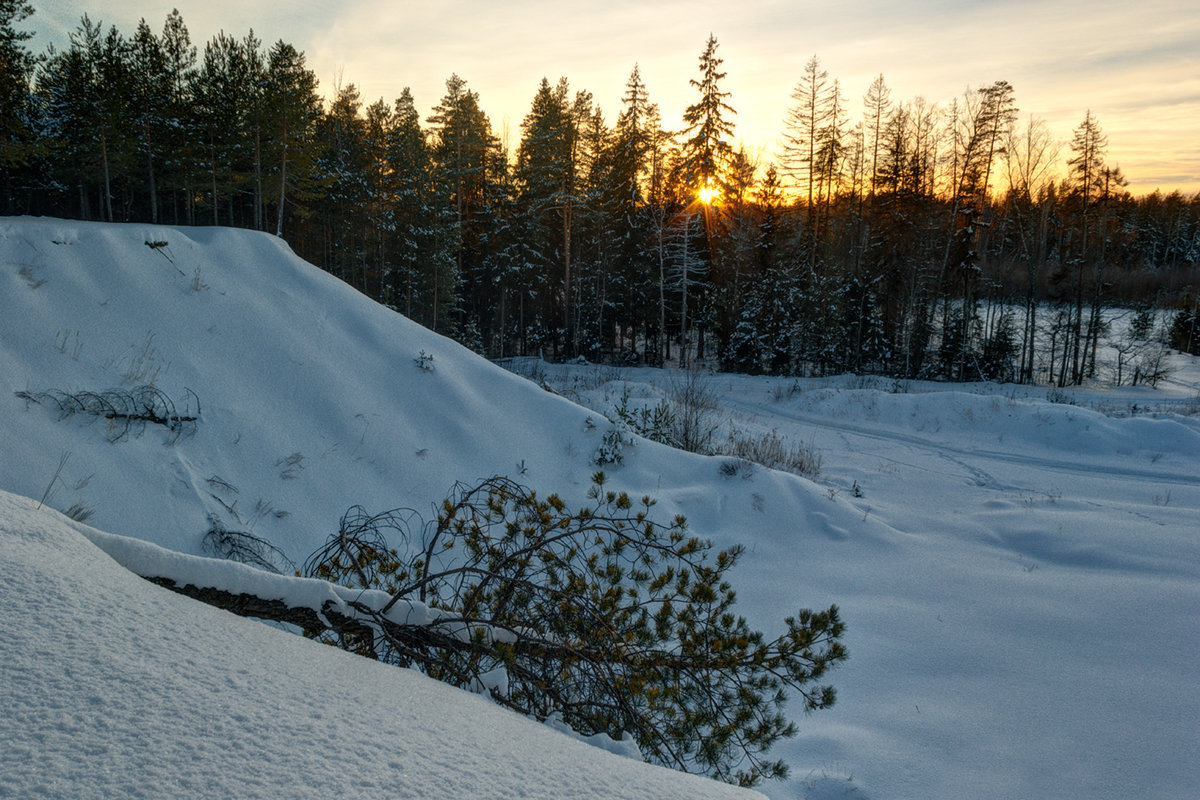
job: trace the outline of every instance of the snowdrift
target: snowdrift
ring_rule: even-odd
[[[151,798],[156,797],[275,798],[752,798],[761,795],[608,753],[416,673],[383,665],[187,600],[133,576],[89,542],[80,525],[30,500],[0,492],[0,571],[4,583],[5,613],[0,616],[0,797]]]

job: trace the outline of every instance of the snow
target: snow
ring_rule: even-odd
[[[454,483],[503,474],[580,506],[609,426],[603,419],[627,389],[632,402],[653,405],[668,393],[669,371],[531,364],[555,395],[380,307],[297,258],[276,238],[242,231],[0,218],[0,492],[0,592],[11,612],[2,619],[0,726],[0,796],[717,796],[734,790],[604,753],[631,752],[626,741],[590,747],[460,692],[186,600],[134,577],[115,563],[152,562],[180,577],[241,583],[319,608],[333,589],[201,557],[212,522],[264,537],[297,565],[333,531],[348,506],[413,508],[426,516]],[[800,735],[775,749],[792,767],[792,779],[761,787],[774,798],[1182,797],[1200,781],[1197,611],[1200,607],[1200,420],[1174,412],[1200,406],[1200,367],[1177,355],[1163,389],[1070,389],[1072,404],[1049,402],[1046,388],[880,381],[846,376],[821,380],[711,375],[721,441],[728,427],[812,445],[823,461],[817,481],[759,468],[727,474],[724,457],[700,457],[641,440],[606,467],[611,487],[657,498],[662,520],[682,512],[695,533],[748,550],[733,576],[743,614],[770,635],[798,608],[840,605],[851,659],[830,676],[840,693],[835,708],[797,719]],[[127,389],[150,381],[181,405],[191,389],[201,404],[195,431],[182,438],[151,425],[114,443],[103,420],[68,417],[14,397],[16,391]],[[71,509],[106,534],[57,516]]]
[[[334,610],[351,619],[364,617],[351,604],[384,613],[385,618],[398,624],[427,625],[441,616],[420,602],[404,600],[393,603],[393,597],[384,591],[356,589],[331,584],[321,580],[273,573],[238,562],[179,553],[165,549],[151,542],[110,534],[89,527],[83,533],[93,544],[126,569],[143,578],[167,578],[177,585],[219,589],[232,594],[246,594],[266,600],[279,600],[290,608],[307,608],[321,614],[330,603]]]
[[[747,543],[752,550],[740,568],[754,579],[738,588],[741,601],[756,612],[788,606],[814,596],[835,599],[847,621],[850,661],[833,676],[840,693],[836,708],[799,721],[800,735],[780,748],[797,780],[763,788],[771,797],[837,797],[849,787],[865,797],[1179,797],[1200,777],[1200,694],[1193,679],[1200,650],[1195,618],[1200,606],[1200,424],[1177,414],[1111,418],[1086,407],[1046,402],[1044,389],[911,384],[903,394],[851,376],[811,381],[717,375],[709,379],[730,424],[743,431],[771,431],[821,452],[823,500],[794,513],[788,533],[762,519],[781,513],[782,501],[765,492]],[[650,406],[666,395],[669,378],[656,370],[625,370],[594,386],[578,368],[542,366],[546,380],[596,408],[611,407],[626,391]],[[1179,395],[1140,393],[1137,403],[1176,406],[1195,394],[1199,373],[1193,360],[1178,359]],[[1115,392],[1080,390],[1079,403],[1112,406]],[[856,521],[834,523],[829,516],[851,506]],[[706,529],[720,520],[693,516],[695,528]]]
[[[5,614],[0,615],[0,686],[0,796],[28,798],[230,798],[432,798],[754,797],[753,793],[604,752],[472,695],[404,670],[373,662],[189,600],[133,576],[89,542],[97,533],[27,499],[0,491],[0,572],[4,577]]]

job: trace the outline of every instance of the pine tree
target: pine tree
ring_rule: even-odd
[[[264,194],[277,199],[275,235],[283,237],[285,216],[296,206],[307,204],[313,197],[312,183],[317,153],[316,129],[321,110],[316,77],[306,66],[304,54],[280,39],[268,53],[262,98],[266,114],[262,123],[267,133],[264,159],[273,165],[267,169],[268,181]]]
[[[130,48],[132,93],[130,98],[138,131],[138,141],[144,157],[150,221],[157,224],[159,219],[157,160],[161,157],[165,127],[165,114],[169,104],[169,87],[166,61],[159,41],[143,17],[139,22]]]
[[[432,315],[434,330],[454,331],[461,284],[482,267],[484,254],[482,247],[485,232],[482,226],[482,216],[486,214],[491,176],[498,166],[498,144],[492,134],[490,122],[479,106],[478,95],[466,89],[466,80],[454,74],[446,82],[446,93],[427,121],[430,125],[433,150],[435,186],[452,217],[452,234],[449,247],[454,256],[453,268],[434,277]]]
[[[250,73],[250,61],[243,43],[221,31],[206,46],[200,68],[193,81],[193,95],[196,106],[197,133],[200,137],[205,184],[212,224],[220,224],[222,203],[227,207],[226,222],[234,225],[234,195],[237,190],[239,163],[245,148],[245,131],[252,80]]]
[[[388,620],[386,612],[371,613],[373,625],[353,631],[323,617],[311,634],[463,688],[478,688],[483,675],[503,673],[506,681],[488,691],[494,701],[537,719],[556,717],[582,735],[630,733],[647,761],[747,786],[787,775],[786,763],[765,757],[774,743],[797,732],[782,711],[788,692],[795,692],[805,713],[829,707],[837,698],[833,687],[816,683],[846,656],[838,607],[786,617],[782,636],[770,641],[734,612],[736,597],[727,577],[743,551],[737,547],[713,553],[711,544],[689,534],[682,516],[665,525],[653,520],[653,499],[635,500],[605,488],[605,474],[595,473],[588,506],[572,512],[556,494],[543,498],[506,478],[492,478],[473,488],[459,485],[427,525],[409,509],[371,514],[359,506],[348,510],[335,534],[305,562],[304,572],[312,577],[391,594],[394,602],[413,601],[438,610],[438,620],[415,626]]]
[[[3,183],[0,189],[4,196],[4,214],[15,214],[17,203],[14,175],[28,163],[32,150],[34,133],[32,124],[31,83],[37,60],[22,44],[33,36],[30,32],[16,30],[15,26],[33,14],[33,6],[25,0],[0,0],[0,173]]]
[[[262,43],[251,30],[243,41],[243,50],[245,57],[245,87],[246,107],[243,119],[243,150],[250,159],[249,175],[242,181],[250,183],[251,201],[251,227],[255,230],[265,230],[265,188],[264,139],[270,114],[265,102],[265,95],[267,87],[267,61],[262,49]]]
[[[1094,266],[1099,274],[1100,264],[1093,264],[1094,256],[1091,238],[1093,224],[1093,201],[1103,185],[1104,157],[1107,141],[1098,122],[1088,109],[1084,119],[1076,129],[1069,146],[1074,155],[1068,161],[1068,184],[1078,207],[1078,243],[1073,259],[1075,265],[1074,312],[1069,343],[1071,358],[1070,382],[1078,384],[1087,376],[1088,343],[1085,339],[1083,320],[1086,288],[1084,272],[1088,266]],[[1085,337],[1091,339],[1097,319],[1094,312]],[[1060,382],[1068,379],[1065,367],[1060,373]]]
[[[168,97],[165,109],[164,126],[166,131],[164,170],[173,195],[172,210],[173,222],[195,223],[194,199],[196,184],[196,171],[199,160],[198,121],[194,112],[193,91],[197,58],[197,50],[178,10],[173,10],[165,20],[160,42],[165,64]],[[184,214],[180,218],[181,201]]]
[[[1104,153],[1107,146],[1107,137],[1103,132],[1098,122],[1089,109],[1084,118],[1075,130],[1069,146],[1074,155],[1067,161],[1071,186],[1081,199],[1086,212],[1100,185]]]
[[[47,148],[53,176],[60,185],[76,187],[78,192],[78,215],[84,219],[108,219],[110,214],[111,182],[111,165],[109,161],[107,103],[102,97],[104,90],[100,68],[100,59],[104,46],[101,29],[85,15],[77,29],[70,34],[68,49],[60,52],[51,51],[36,81],[41,111],[39,138]],[[93,191],[98,211],[93,214]]]
[[[976,317],[977,290],[982,268],[979,257],[986,251],[984,237],[991,220],[985,218],[992,166],[1016,118],[1012,86],[1005,81],[996,81],[990,86],[968,95],[953,131],[954,139],[952,176],[953,191],[950,220],[943,261],[943,278],[936,293],[943,302],[943,336],[954,344],[942,347],[942,353],[951,352],[957,354],[958,360],[946,363],[949,369],[947,377],[953,380],[967,380],[967,361],[975,351],[971,326]],[[951,315],[946,283],[959,288],[965,311]],[[960,327],[952,333],[946,329],[951,323]]]
[[[371,297],[373,287],[368,284],[368,247],[366,239],[369,226],[369,199],[366,173],[370,159],[367,150],[365,122],[360,113],[362,105],[360,92],[354,84],[339,87],[320,123],[320,137],[322,146],[316,167],[322,179],[324,190],[317,203],[324,241],[324,267]]]
[[[363,150],[365,161],[362,172],[365,196],[365,267],[368,277],[364,292],[379,302],[394,307],[396,298],[393,288],[398,279],[395,261],[395,248],[397,185],[394,172],[388,166],[388,156],[396,123],[392,105],[381,98],[366,108],[363,131]]]

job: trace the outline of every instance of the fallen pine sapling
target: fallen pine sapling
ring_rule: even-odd
[[[682,516],[661,524],[650,517],[655,501],[606,490],[604,473],[595,473],[587,507],[572,512],[556,494],[543,497],[509,479],[495,476],[474,486],[458,484],[430,522],[408,509],[371,514],[357,505],[346,513],[337,532],[305,562],[305,574],[366,589],[383,589],[392,595],[391,604],[419,601],[430,609],[429,619],[408,625],[387,618],[390,605],[375,613],[378,633],[373,643],[356,636],[340,643],[462,688],[488,691],[497,702],[538,719],[558,718],[582,735],[632,736],[647,761],[746,785],[786,775],[787,765],[766,755],[774,743],[797,732],[782,710],[789,693],[794,691],[804,712],[830,707],[835,689],[818,681],[846,656],[837,606],[821,611],[804,610],[784,621],[786,632],[770,641],[734,613],[735,594],[725,576],[743,554],[740,547],[714,552],[711,543],[691,535]]]
[[[16,391],[15,396],[27,402],[56,408],[61,419],[77,415],[86,418],[105,419],[107,427],[107,439],[116,442],[141,433],[147,423],[162,426],[171,432],[176,440],[195,432],[199,417],[200,399],[189,389],[185,389],[186,399],[184,410],[179,410],[169,396],[153,385],[147,384],[128,389],[116,389],[99,392],[86,391],[70,392],[55,390],[40,392]]]

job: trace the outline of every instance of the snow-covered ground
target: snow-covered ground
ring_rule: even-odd
[[[0,491],[0,562],[5,602],[0,621],[0,715],[0,796],[18,798],[540,798],[753,797],[752,793],[608,753],[502,709],[478,696],[222,612],[160,589],[116,565],[79,533],[81,526],[29,500]]]
[[[764,494],[764,512],[741,518],[751,548],[740,598],[756,611],[780,606],[802,593],[835,599],[848,621],[851,659],[836,675],[841,695],[834,710],[801,721],[801,735],[783,748],[796,773],[850,776],[863,797],[1179,797],[1200,777],[1200,692],[1195,681],[1200,642],[1200,419],[1173,415],[1112,417],[1079,406],[1045,402],[1045,389],[903,384],[850,377],[805,381],[718,375],[708,378],[721,410],[712,421],[807,444],[821,454],[823,499],[790,519],[791,534],[766,533],[758,521],[775,508]],[[650,369],[603,374],[576,367],[541,366],[548,382],[598,408],[617,403],[626,392],[651,406],[669,393],[670,377]],[[1190,360],[1180,359],[1175,379],[1191,383],[1175,398],[1168,392],[1123,390],[1126,403],[1155,404],[1194,396],[1197,374]],[[822,515],[851,506],[859,524],[831,526]],[[1080,390],[1077,402],[1116,402],[1111,392]],[[772,797],[795,797],[795,787],[766,786]],[[887,533],[868,532],[870,521],[882,521]]]
[[[23,496],[0,502],[0,585],[10,608],[0,643],[7,706],[0,720],[0,795],[160,795],[157,780],[179,766],[176,795],[251,796],[321,794],[344,796],[562,796],[698,796],[731,790],[699,782],[659,783],[664,773],[580,744],[466,695],[180,599],[125,573],[38,501],[103,530],[202,555],[212,522],[267,538],[296,564],[325,539],[347,506],[429,508],[455,483],[502,473],[580,505],[613,407],[627,390],[631,404],[655,404],[668,393],[669,372],[533,365],[555,395],[381,308],[297,258],[276,238],[240,231],[7,219],[0,223],[0,490]],[[831,675],[840,695],[836,707],[799,720],[800,736],[779,746],[793,778],[762,787],[772,797],[960,798],[997,797],[1175,798],[1189,795],[1200,780],[1200,693],[1195,678],[1200,646],[1200,420],[1179,414],[1128,414],[1133,405],[1189,410],[1200,392],[1200,372],[1192,360],[1176,356],[1174,377],[1161,389],[1068,392],[1075,405],[1047,401],[1047,389],[711,375],[715,426],[811,445],[823,462],[816,481],[640,441],[608,468],[613,486],[657,497],[661,514],[684,513],[695,532],[748,550],[735,573],[743,614],[769,634],[795,608],[839,604],[851,660]],[[18,399],[15,392],[104,390],[151,383],[198,421],[181,436],[154,425],[129,430]],[[127,674],[155,687],[140,706]]]

